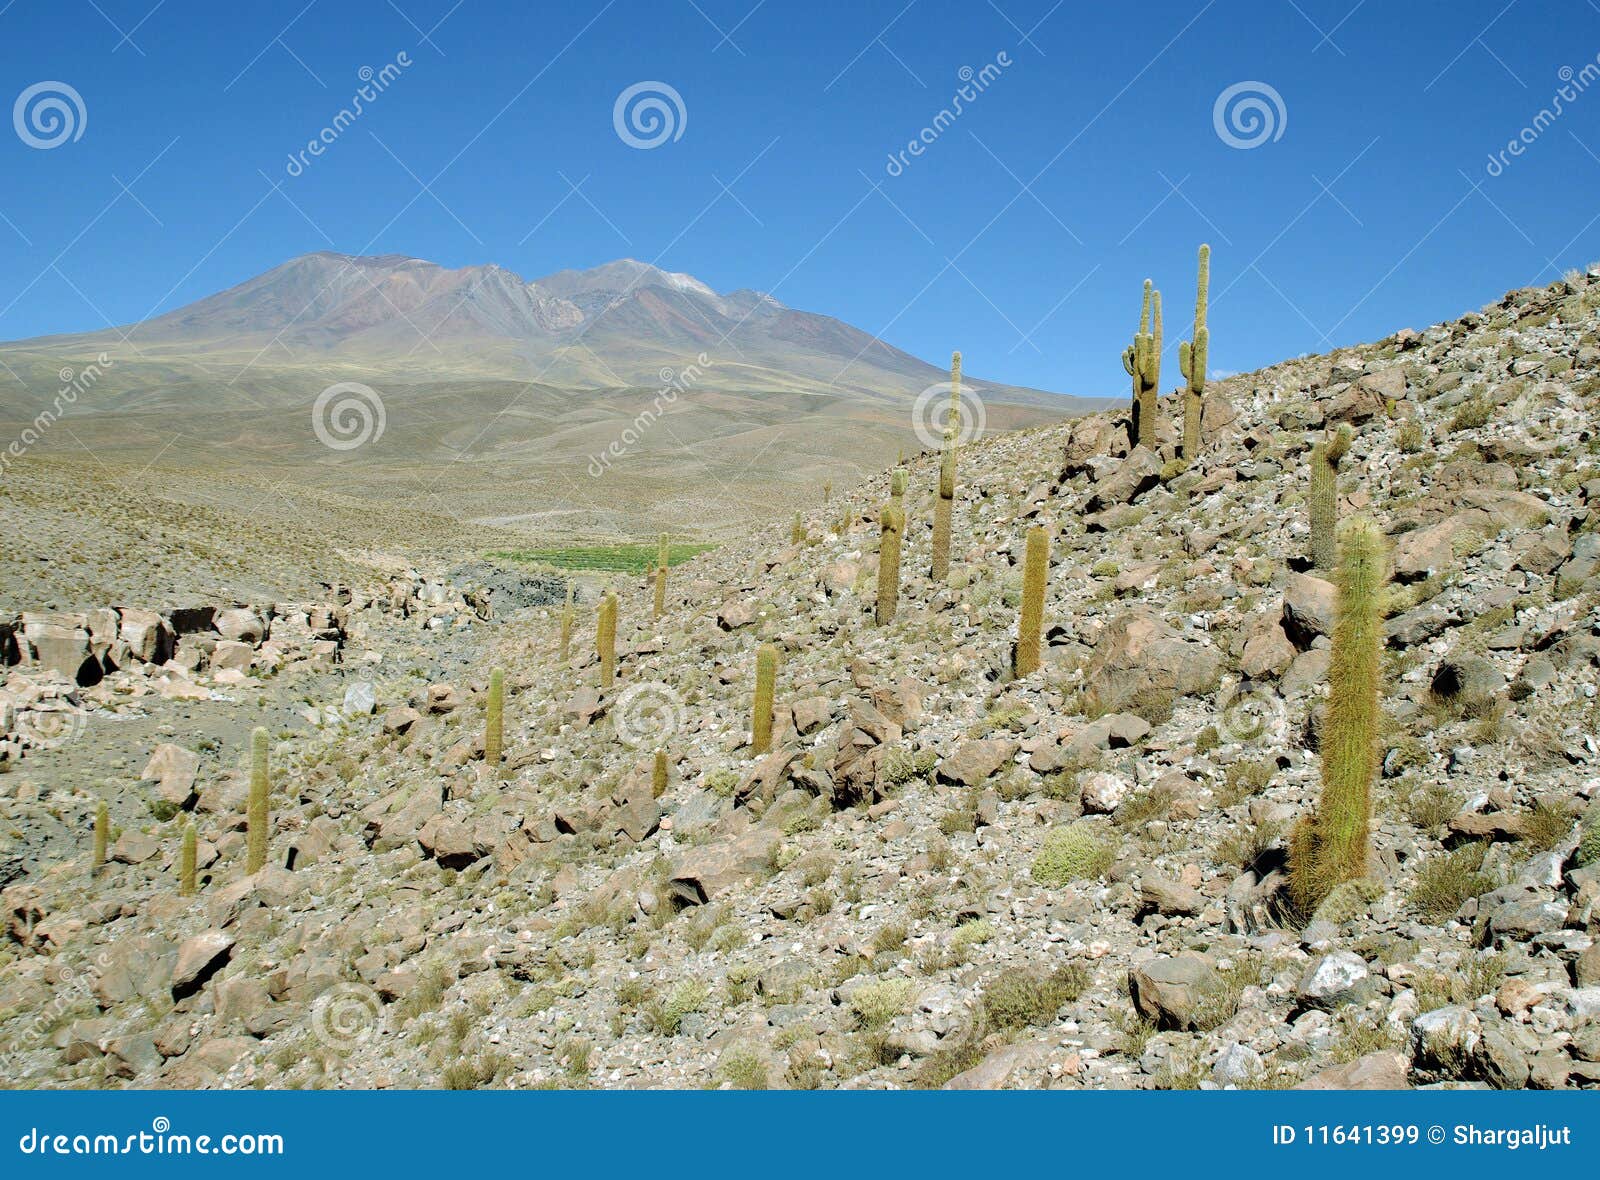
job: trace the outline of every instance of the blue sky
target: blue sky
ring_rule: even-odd
[[[764,288],[789,305],[834,314],[936,364],[959,346],[972,374],[1083,395],[1123,392],[1119,353],[1135,324],[1141,279],[1151,275],[1166,294],[1168,348],[1188,332],[1196,244],[1213,244],[1212,369],[1231,372],[1440,320],[1600,257],[1600,89],[1580,72],[1600,55],[1600,8],[1590,0],[1252,0],[1114,5],[1048,0],[692,0],[496,4],[481,0],[316,0],[229,6],[180,0],[0,0],[1,111],[39,81],[64,82],[82,99],[82,136],[42,149],[0,123],[0,340],[95,328],[169,310],[311,250],[411,254],[451,265],[495,261],[528,277],[630,255],[694,274],[718,289]],[[613,125],[617,96],[640,81],[665,82],[682,98],[682,134],[650,149],[628,146]],[[362,77],[403,55],[411,63],[296,176],[288,161],[349,105]],[[1265,99],[1268,136],[1230,123],[1217,98],[1238,83]],[[1003,61],[957,117],[936,127],[969,70]],[[933,142],[894,168],[889,159],[927,127]],[[1488,161],[1527,128],[1532,140],[1494,169]],[[1570,76],[1560,116],[1540,119]]]

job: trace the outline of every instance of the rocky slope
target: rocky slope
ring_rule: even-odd
[[[872,626],[880,475],[853,504],[816,504],[797,539],[766,530],[672,570],[660,620],[645,586],[622,583],[617,687],[598,691],[591,593],[582,600],[571,661],[559,659],[558,610],[536,607],[416,634],[376,615],[345,638],[343,667],[296,683],[304,704],[238,701],[231,715],[273,725],[273,847],[267,870],[244,876],[244,741],[210,739],[204,717],[149,711],[150,735],[179,746],[136,778],[137,748],[99,788],[54,766],[91,757],[102,721],[91,711],[85,740],[27,758],[0,786],[12,840],[47,826],[78,837],[74,853],[6,888],[0,1041],[19,1086],[337,1086],[1594,1087],[1600,1080],[1599,750],[1600,446],[1591,424],[1600,395],[1600,267],[1447,324],[1229,379],[1208,393],[1205,452],[1190,467],[1128,445],[1125,414],[1104,414],[963,449],[951,578],[927,579],[935,456],[911,462],[905,576],[894,622]],[[1325,424],[1356,428],[1341,474],[1344,511],[1372,514],[1393,544],[1373,879],[1343,888],[1308,921],[1281,906],[1285,829],[1314,802],[1333,589],[1307,569],[1306,455]],[[1052,531],[1044,667],[1021,681],[1009,674],[1025,528]],[[765,641],[782,649],[774,752],[755,759],[748,748],[755,648]],[[184,899],[174,881],[183,816],[151,804],[181,794],[199,830],[202,889]],[[507,760],[484,764],[484,686],[492,666],[507,669]],[[117,824],[110,865],[91,873],[89,827],[98,796]],[[376,707],[339,708],[353,667],[369,668]],[[652,783],[654,748],[667,751],[667,783]]]

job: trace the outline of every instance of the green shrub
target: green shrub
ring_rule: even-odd
[[[1062,1005],[1080,996],[1089,983],[1089,971],[1085,965],[1073,961],[1051,972],[1033,968],[1008,968],[983,990],[982,999],[984,1014],[995,1028],[1007,1030],[1051,1023]]]
[[[849,1004],[858,1026],[863,1029],[879,1028],[906,1011],[915,990],[915,983],[909,979],[898,978],[873,981],[864,985],[852,994]]]
[[[1410,899],[1424,915],[1435,920],[1442,920],[1454,914],[1467,899],[1495,889],[1497,883],[1481,871],[1485,850],[1483,843],[1471,843],[1452,851],[1435,856],[1420,866]]]
[[[1097,878],[1105,873],[1115,859],[1115,849],[1112,844],[1097,837],[1092,827],[1082,822],[1052,830],[1046,837],[1040,852],[1033,864],[1031,874],[1036,882],[1049,886],[1065,885],[1073,881]]]
[[[709,996],[709,988],[698,979],[686,979],[677,984],[666,998],[651,1005],[649,1013],[651,1021],[657,1031],[663,1035],[674,1036],[679,1032],[684,1016],[700,1011]]]

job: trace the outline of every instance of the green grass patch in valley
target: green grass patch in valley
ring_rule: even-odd
[[[658,550],[656,543],[612,543],[604,544],[560,546],[491,552],[488,558],[551,566],[560,569],[634,573],[641,573],[656,560]],[[669,563],[675,566],[702,552],[715,548],[711,544],[691,542],[669,544]]]

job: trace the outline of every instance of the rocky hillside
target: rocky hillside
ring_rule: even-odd
[[[1587,1087],[1600,1083],[1600,817],[1597,813],[1600,635],[1599,267],[1444,325],[1214,383],[1204,404],[1204,453],[1182,465],[1169,430],[1157,451],[1130,448],[1125,413],[1104,414],[967,446],[961,454],[950,577],[928,579],[936,455],[911,462],[900,608],[890,624],[873,625],[882,475],[854,503],[815,504],[797,531],[767,530],[671,570],[660,619],[647,586],[621,584],[616,686],[600,691],[591,596],[580,601],[570,660],[560,658],[560,609],[537,607],[423,630],[381,614],[346,628],[341,665],[295,682],[303,702],[238,693],[225,741],[203,716],[148,709],[145,744],[94,776],[83,771],[107,726],[95,710],[78,742],[29,755],[0,785],[10,840],[55,824],[77,847],[5,889],[0,1031],[8,1079],[29,1086],[991,1087]],[[1355,433],[1339,473],[1342,512],[1370,514],[1390,537],[1382,743],[1370,878],[1340,888],[1311,916],[1284,905],[1285,835],[1317,798],[1319,725],[1336,595],[1306,560],[1308,448],[1341,421]],[[1011,674],[1025,530],[1037,524],[1051,535],[1042,667],[1021,680]],[[272,727],[269,867],[246,876],[244,719]],[[749,749],[757,646],[780,649],[772,752]],[[505,761],[485,761],[485,685],[494,666],[506,669]],[[180,835],[197,828],[198,894],[179,895]],[[109,805],[109,864],[91,864],[97,801]],[[331,711],[359,676],[376,699]]]

